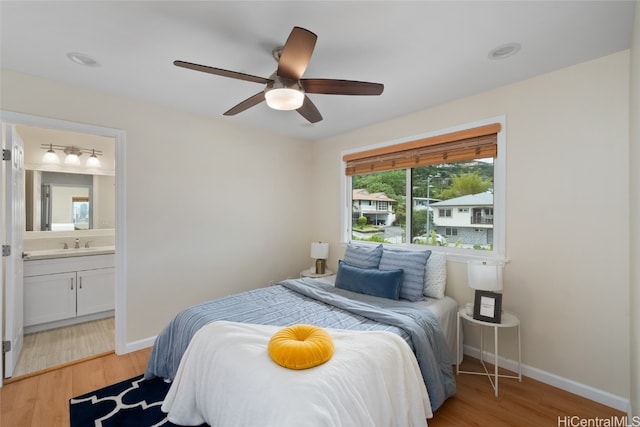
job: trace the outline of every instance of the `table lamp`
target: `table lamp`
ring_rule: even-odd
[[[311,258],[316,259],[316,274],[325,274],[326,263],[329,253],[329,247],[328,243],[316,242],[312,242],[311,247]]]
[[[500,323],[502,296],[496,292],[503,290],[503,263],[498,261],[469,261],[467,264],[467,275],[469,287],[476,290],[473,317],[477,319]],[[487,306],[486,302],[491,302],[490,306]],[[486,310],[488,307],[492,310]]]

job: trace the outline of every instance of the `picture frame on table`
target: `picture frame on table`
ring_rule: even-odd
[[[473,318],[477,320],[493,323],[501,323],[502,303],[502,294],[490,291],[476,290],[475,293]]]

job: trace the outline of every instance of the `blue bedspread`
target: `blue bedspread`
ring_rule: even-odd
[[[455,394],[455,381],[452,370],[453,359],[437,320],[430,312],[409,302],[391,300],[345,291],[312,279],[292,279],[281,282],[277,285],[236,294],[196,305],[181,312],[166,326],[156,339],[145,374],[145,378],[161,377],[171,380],[175,377],[182,356],[196,331],[206,324],[219,320],[282,326],[287,326],[298,323],[306,323],[328,328],[360,330],[384,330],[402,336],[415,353],[428,391],[432,407],[434,411],[449,397]]]

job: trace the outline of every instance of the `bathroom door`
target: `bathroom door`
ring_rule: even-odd
[[[13,125],[3,124],[3,137],[6,147],[11,153],[11,159],[5,162],[5,193],[6,197],[5,210],[5,221],[6,243],[10,245],[10,254],[6,259],[5,265],[6,269],[4,318],[5,326],[4,340],[9,341],[10,349],[4,353],[4,378],[12,377],[22,348],[24,331],[23,306],[23,235],[25,216],[24,176],[24,144]]]

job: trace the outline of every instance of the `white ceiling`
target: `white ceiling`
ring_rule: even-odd
[[[629,48],[636,1],[352,1],[300,1],[294,2],[250,1],[103,1],[0,1],[0,63],[2,68],[113,93],[250,126],[310,140],[317,140],[416,111]],[[303,27],[319,35],[315,50],[304,77],[347,79],[384,83],[385,89],[381,96],[309,95],[325,119],[311,126],[296,111],[273,111],[263,103],[233,117],[222,116],[226,110],[263,89],[263,85],[177,68],[171,63],[177,59],[269,78],[276,66],[270,51],[285,41],[294,25]],[[509,42],[521,43],[522,49],[515,55],[499,61],[488,59],[489,50]],[[97,60],[100,66],[92,68],[75,64],[66,57],[67,52],[81,52]]]

